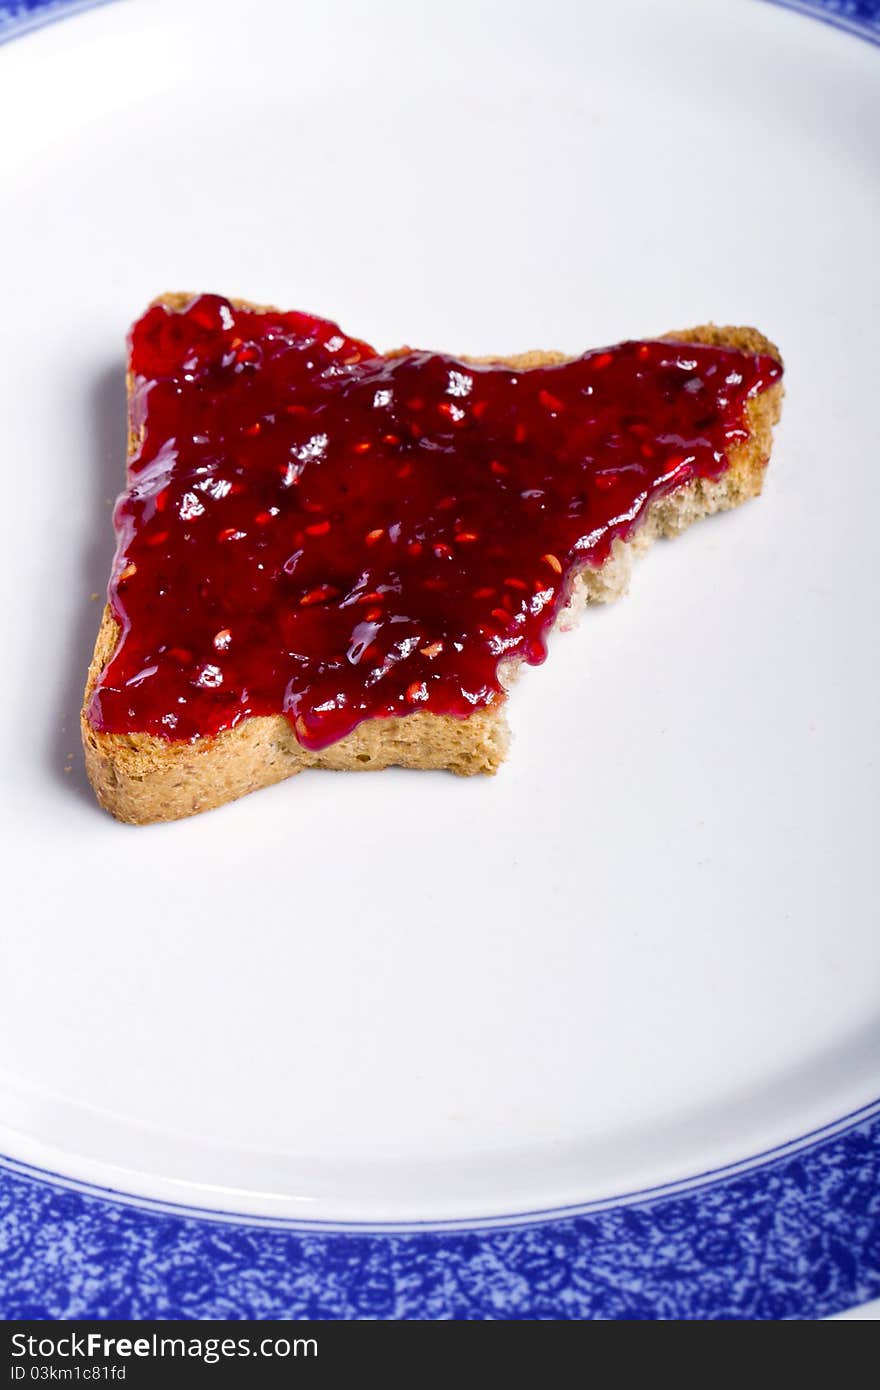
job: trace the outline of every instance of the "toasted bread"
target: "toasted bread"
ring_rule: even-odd
[[[338,770],[376,770],[392,766],[426,769],[447,769],[461,775],[495,772],[507,753],[508,732],[503,699],[462,718],[417,711],[406,715],[367,719],[345,737],[318,752],[302,746],[284,714],[250,717],[215,736],[174,742],[145,733],[103,733],[92,728],[87,715],[88,700],[116,648],[121,632],[108,605],[104,611],[88,675],[81,722],[87,772],[100,804],[121,821],[139,824],[183,818],[215,807],[311,767]],[[748,438],[731,449],[727,469],[717,481],[697,479],[660,498],[647,510],[630,542],[616,541],[608,560],[600,567],[585,566],[575,576],[569,601],[557,619],[557,626],[569,626],[584,603],[611,601],[626,592],[633,558],[656,538],[674,536],[700,518],[735,506],[760,493],[771,444],[771,430],[780,413],[783,386],[779,382],[746,402]],[[727,347],[779,357],[778,350],[754,328],[704,326],[665,336],[675,340]],[[472,359],[522,370],[567,361],[563,353],[531,352],[510,357]],[[168,294],[157,301],[172,309],[184,307],[191,296]],[[130,459],[140,443],[134,426],[130,426],[128,446]],[[506,687],[515,673],[511,662],[501,674]],[[237,307],[261,311],[244,301],[232,301]]]

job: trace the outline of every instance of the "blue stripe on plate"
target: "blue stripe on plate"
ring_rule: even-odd
[[[149,1209],[9,1169],[0,1170],[0,1311],[7,1318],[628,1319],[795,1319],[824,1317],[880,1295],[880,1110],[797,1150],[692,1187],[580,1215],[479,1229],[371,1233],[284,1228]]]
[[[192,1214],[97,1192],[12,1164],[0,1167],[0,1312],[6,1318],[339,1318],[792,1319],[824,1317],[880,1295],[880,1114],[876,1109],[849,1124],[717,1176],[708,1175],[663,1193],[635,1195],[598,1209],[476,1229],[419,1229],[367,1233],[355,1228],[332,1231]],[[879,44],[880,0],[771,0]],[[0,0],[0,42],[108,0]]]
[[[68,17],[110,2],[110,0],[0,0],[0,43],[62,18]]]
[[[880,0],[768,0],[773,3],[819,20],[880,45]],[[0,42],[51,22],[111,2],[111,0],[0,0]]]
[[[770,0],[770,2],[810,17],[819,19],[828,24],[876,44],[880,44],[880,0]]]

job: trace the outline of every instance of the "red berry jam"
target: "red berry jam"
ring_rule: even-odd
[[[782,367],[773,357],[678,342],[629,342],[558,365],[525,370],[474,365],[426,351],[386,358],[324,320],[299,313],[243,311],[218,296],[202,295],[180,312],[153,306],[131,332],[132,424],[142,437],[115,513],[119,544],[108,597],[122,637],[91,698],[88,718],[99,732],[147,732],[174,741],[214,735],[250,716],[286,714],[303,746],[316,750],[342,738],[364,719],[422,711],[464,717],[499,697],[498,663],[512,657],[539,664],[546,655],[546,638],[578,567],[603,563],[615,537],[628,538],[651,501],[696,477],[717,478],[726,469],[729,448],[747,436],[744,402],[779,379]]]

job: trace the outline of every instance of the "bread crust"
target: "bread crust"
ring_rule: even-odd
[[[81,723],[87,774],[100,804],[119,820],[135,825],[182,818],[208,810],[312,767],[334,770],[376,770],[391,766],[448,770],[457,774],[494,773],[505,758],[509,740],[503,696],[464,719],[418,711],[405,716],[367,719],[345,738],[318,752],[302,747],[285,715],[251,717],[214,737],[172,742],[145,733],[109,734],[94,731],[87,718],[88,701],[119,640],[120,629],[108,605],[104,609],[86,684]],[[732,449],[728,469],[718,481],[694,480],[652,504],[629,543],[616,542],[607,561],[599,567],[585,566],[574,578],[570,600],[557,619],[557,627],[571,627],[585,603],[610,601],[626,593],[633,559],[657,538],[676,535],[700,518],[735,506],[760,493],[771,446],[771,429],[780,416],[783,387],[780,382],[746,403],[749,438]],[[778,349],[754,328],[707,325],[663,335],[666,339],[730,347],[781,358]],[[569,361],[562,353],[533,351],[507,356],[461,359],[522,369]],[[176,310],[184,307],[193,296],[168,293],[154,301]],[[518,663],[507,663],[500,673],[505,687],[515,677]],[[272,308],[234,299],[236,307],[264,313]],[[128,455],[131,459],[140,441],[129,426]]]

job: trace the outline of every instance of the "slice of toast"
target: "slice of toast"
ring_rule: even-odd
[[[93,729],[87,714],[90,698],[120,639],[120,629],[108,605],[103,615],[89,671],[82,715],[82,730],[87,772],[100,804],[120,820],[136,825],[180,818],[210,809],[311,767],[339,770],[373,770],[394,766],[425,769],[447,769],[461,775],[495,772],[507,753],[508,733],[503,699],[478,709],[464,718],[418,711],[406,715],[366,719],[345,737],[315,752],[300,743],[288,718],[283,714],[252,716],[212,737],[173,741],[142,732],[108,733]],[[626,593],[633,556],[647,548],[654,538],[676,535],[697,519],[737,505],[760,492],[771,445],[771,430],[780,413],[783,386],[780,381],[746,401],[747,437],[729,450],[727,470],[716,481],[698,478],[659,498],[646,510],[630,542],[616,541],[606,562],[598,567],[586,565],[575,574],[569,600],[556,619],[559,627],[570,626],[583,603],[609,601]],[[724,347],[781,358],[776,348],[754,328],[704,326],[665,336],[671,340]],[[521,370],[569,361],[562,353],[531,352],[506,358],[470,359]],[[192,297],[168,294],[157,301],[170,309],[182,309]],[[139,446],[139,430],[130,422],[128,448],[130,460]],[[275,312],[234,299],[234,307],[255,312]],[[510,661],[500,673],[505,687],[516,672]]]

